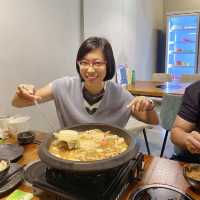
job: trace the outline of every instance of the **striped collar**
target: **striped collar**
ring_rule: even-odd
[[[105,81],[104,88],[104,94],[103,92],[102,96],[99,96],[99,100],[91,105],[90,104],[85,98],[84,99],[84,105],[86,109],[89,114],[94,114],[97,110],[98,109],[103,97],[105,93],[106,87],[106,83]],[[84,85],[82,82],[82,90],[83,92]],[[82,96],[84,97],[84,95]]]

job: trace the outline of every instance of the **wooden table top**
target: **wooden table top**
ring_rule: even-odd
[[[138,187],[150,184],[165,184],[176,187],[177,188],[185,192],[190,195],[195,200],[200,200],[200,193],[195,193],[185,180],[183,176],[182,171],[183,163],[162,158],[149,156],[146,155],[145,158],[144,172],[142,180],[136,183],[131,184],[121,197],[120,200],[128,200],[129,196],[135,191],[139,188]],[[20,164],[27,164],[33,161],[38,159],[37,150],[39,145],[35,144],[24,145],[24,152],[23,157],[17,162]],[[52,194],[48,193],[44,192],[46,193],[42,193],[38,196],[34,196],[33,200],[55,200],[55,196]],[[33,188],[29,185],[28,184],[23,182],[17,188],[27,192],[33,192]],[[45,138],[45,135],[41,133],[37,133],[37,139],[42,140]],[[2,200],[6,200],[6,197],[2,198],[0,198]],[[12,143],[12,140],[10,140],[9,143]]]
[[[198,193],[191,188],[188,184],[183,176],[183,172],[182,171],[184,163],[179,162],[163,158],[145,155],[144,175],[143,176],[142,180],[136,183],[132,183],[128,188],[127,190],[122,197],[121,200],[128,200],[128,199],[133,192],[134,192],[139,188],[146,185],[157,184],[162,184],[171,186],[176,188],[184,192],[189,195],[195,200],[200,200],[200,192]]]
[[[162,97],[166,94],[170,94],[183,95],[186,87],[192,83],[169,82],[164,82],[146,81],[135,81],[135,83],[127,86],[127,90],[134,95],[150,96],[155,97]]]

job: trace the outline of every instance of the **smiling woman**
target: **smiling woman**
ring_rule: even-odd
[[[106,61],[104,61],[104,57],[102,52],[100,49],[96,49],[84,56],[83,60],[79,61],[78,64],[80,69],[79,70],[81,76],[85,82],[85,88],[86,87],[90,88],[90,86],[86,86],[86,85],[90,84],[94,84],[93,82],[95,81],[98,85],[100,84],[100,88],[101,86],[102,85],[97,82],[101,82],[105,79],[106,75]]]
[[[153,107],[153,103],[146,98],[134,98],[129,92],[125,90],[119,85],[110,80],[115,76],[115,61],[111,45],[105,38],[94,37],[90,37],[83,42],[79,48],[76,60],[76,68],[79,76],[73,77],[66,76],[62,78],[53,81],[43,88],[37,89],[32,85],[23,84],[18,86],[16,93],[12,102],[14,106],[19,107],[34,105],[34,101],[36,100],[41,103],[51,100],[54,100],[60,124],[62,128],[82,123],[103,123],[115,125],[122,127],[125,126],[131,114],[143,121],[155,124],[158,123],[158,119]]]

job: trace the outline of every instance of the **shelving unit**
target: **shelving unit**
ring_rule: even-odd
[[[197,72],[197,59],[198,53],[199,21],[199,15],[197,14],[186,14],[182,15],[178,14],[176,15],[171,15],[167,17],[168,21],[166,50],[166,72],[170,74],[175,78],[173,79],[177,79],[182,75],[180,74],[185,74],[187,73],[192,74]]]
[[[193,31],[197,29],[195,28],[182,28],[180,29],[171,29],[170,32],[175,31]]]
[[[182,44],[195,43],[197,42],[195,41],[169,41],[169,44],[178,44],[178,43]]]
[[[182,52],[181,52],[172,51],[168,53],[177,54],[196,54],[196,52],[189,52],[185,51],[187,52],[182,51]]]
[[[190,68],[194,68],[194,66],[190,66],[182,65],[175,65],[171,66],[168,66],[168,68],[184,68],[185,67]]]

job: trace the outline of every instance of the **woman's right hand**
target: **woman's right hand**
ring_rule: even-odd
[[[34,85],[26,84],[20,84],[19,86],[18,84],[16,91],[16,95],[21,99],[27,100],[31,102],[34,102],[34,100],[40,100],[41,98],[41,97],[36,95],[36,90]]]

